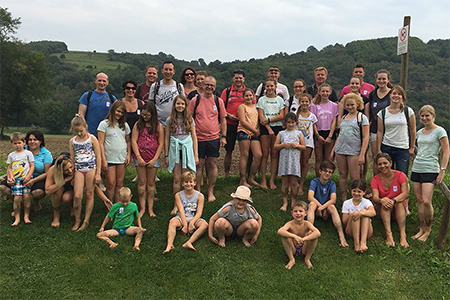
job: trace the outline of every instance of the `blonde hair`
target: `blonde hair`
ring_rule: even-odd
[[[325,71],[325,74],[328,75],[328,70],[324,67],[318,67],[314,70],[314,74],[315,74],[319,71]]]
[[[25,138],[23,134],[19,132],[15,132],[11,134],[10,139],[11,143],[17,141],[21,141],[25,142]]]
[[[130,191],[132,190],[127,187],[122,187],[119,191],[119,197],[121,200],[125,200],[126,199],[131,198],[132,192]]]
[[[436,113],[434,107],[431,105],[425,105],[421,107],[419,111],[419,117],[422,113],[423,112],[427,112],[434,116],[435,117],[436,117]]]
[[[307,206],[306,202],[302,201],[298,201],[293,205],[291,210],[293,211],[295,207],[298,207],[303,208],[306,212],[307,210]]]
[[[196,181],[196,174],[194,172],[190,171],[188,171],[184,172],[181,176],[181,182],[183,182],[192,181],[190,180]]]
[[[345,109],[346,102],[351,99],[355,100],[358,111],[364,109],[364,102],[361,96],[357,94],[353,93],[348,93],[350,94],[346,94],[340,101],[344,107]]]
[[[313,100],[313,104],[317,104],[316,105],[320,103],[321,99],[320,93],[322,88],[328,87],[330,90],[330,95],[332,91],[332,87],[328,84],[326,83],[322,83],[324,84],[321,84],[318,88],[317,92]]]
[[[60,154],[55,161],[55,171],[53,176],[55,184],[59,186],[59,185],[63,185],[64,181],[64,168],[70,163],[73,169],[74,165],[74,164],[72,160],[68,154]]]
[[[83,126],[83,127],[87,128],[87,124],[84,118],[82,117],[78,114],[76,114],[74,118],[71,121],[71,125],[70,130],[73,134],[74,132],[74,128],[79,126]]]

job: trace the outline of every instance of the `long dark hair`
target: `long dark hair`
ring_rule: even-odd
[[[40,141],[41,142],[40,147],[45,147],[45,141],[44,136],[42,132],[38,130],[32,130],[28,132],[27,133],[25,137],[26,144],[28,144],[28,142],[30,135],[34,135],[36,139]]]
[[[191,71],[194,73],[194,81],[195,83],[195,78],[197,73],[195,69],[191,67],[186,67],[188,68],[185,68],[182,72],[180,76],[180,78],[179,82],[184,85],[185,83],[186,85],[186,80],[185,75],[186,71],[190,70]]]
[[[148,131],[151,135],[157,132],[158,124],[158,119],[157,112],[155,104],[151,101],[146,103],[145,103],[142,108],[140,117],[139,118],[136,125],[139,131],[146,127],[146,123],[150,124],[150,127],[148,127]],[[148,111],[150,114],[150,121],[146,122],[142,116],[142,111]]]

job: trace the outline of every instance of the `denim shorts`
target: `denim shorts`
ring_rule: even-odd
[[[259,141],[259,137],[255,136],[249,136],[246,132],[242,131],[239,131],[237,134],[237,140],[240,141]]]
[[[408,177],[409,166],[409,162],[410,158],[409,149],[403,149],[390,146],[389,146],[382,144],[381,147],[381,151],[390,155],[392,159],[392,164],[393,162],[392,168],[394,169],[402,172]]]

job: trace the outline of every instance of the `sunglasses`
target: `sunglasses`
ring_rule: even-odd
[[[195,73],[185,73],[184,75],[185,77],[190,76],[195,76]]]
[[[123,89],[128,90],[136,90],[136,87],[132,86],[134,87],[130,87],[128,86]]]
[[[294,88],[302,88],[305,86],[303,85],[298,85],[294,86]]]

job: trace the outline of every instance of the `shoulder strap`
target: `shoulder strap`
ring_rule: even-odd
[[[256,96],[260,97],[264,96],[265,86],[263,81],[261,84],[262,87],[261,88],[260,94]]]
[[[94,91],[89,91],[87,97],[87,106],[89,106],[90,100],[92,96],[93,92]]]
[[[192,116],[195,121],[196,115],[196,111],[200,101],[201,96],[199,95],[201,94],[197,94],[196,98],[195,96],[195,102],[196,100],[194,107],[193,113]]]
[[[142,84],[139,84],[137,87],[135,95],[136,95],[138,99],[141,99],[141,95],[140,95],[142,88]]]
[[[225,105],[225,108],[227,108],[227,106],[230,94],[231,88],[232,87],[228,87],[226,90],[226,97],[224,105]]]
[[[215,104],[217,108],[218,116],[218,121],[220,125],[220,111],[219,98],[216,94],[214,97]]]
[[[410,125],[409,112],[409,108],[406,106],[405,105],[403,109],[407,124],[407,128],[408,140],[409,142],[410,132]]]
[[[289,111],[291,111],[292,103],[293,103],[294,95],[291,95],[289,98],[289,103],[288,107]]]
[[[114,94],[112,94],[108,92],[107,91],[110,100],[112,104],[115,100],[116,100],[113,95]]]
[[[177,82],[175,82],[176,84],[177,90],[179,95],[183,95],[184,96],[181,86],[181,84]]]
[[[158,95],[160,87],[160,81],[156,81],[155,84],[154,95],[155,99],[153,100],[156,100],[156,95]]]
[[[381,111],[382,115],[383,129],[383,134],[384,136],[385,129],[385,125],[386,109],[388,108],[383,108]]]

